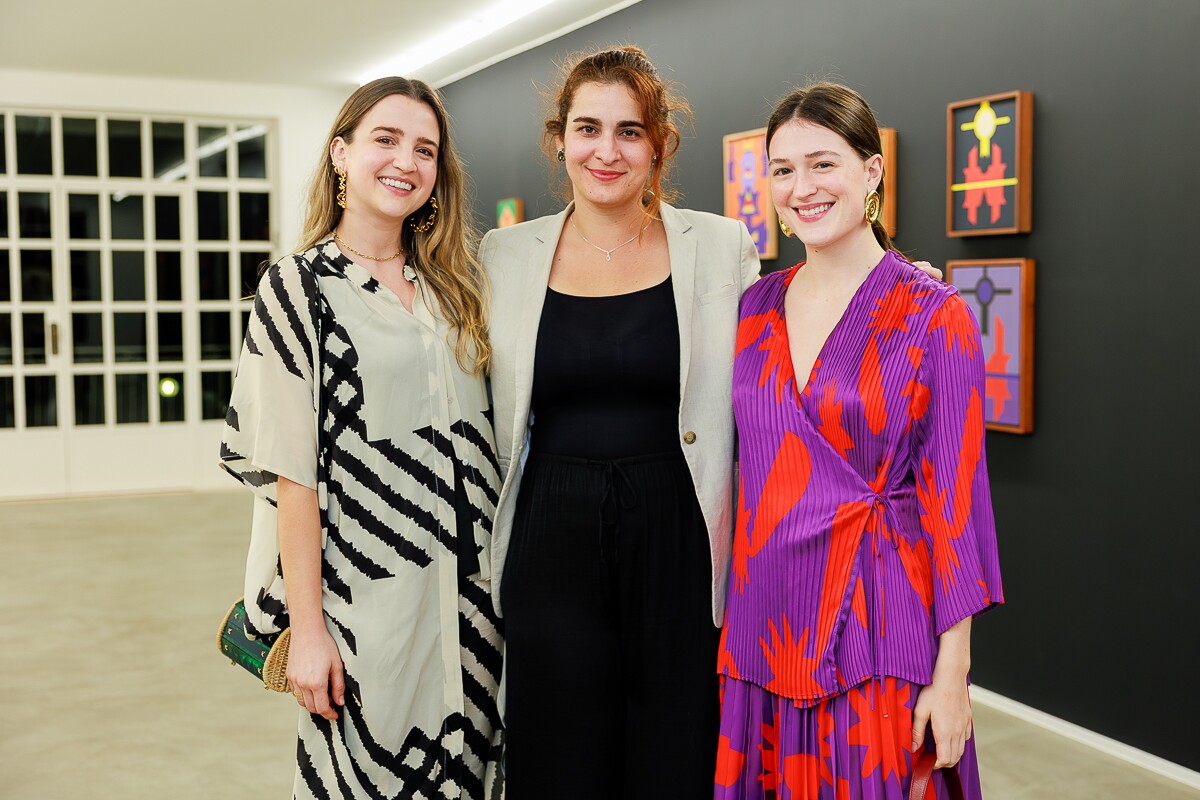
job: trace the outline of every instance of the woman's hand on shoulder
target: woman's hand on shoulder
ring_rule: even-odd
[[[930,262],[924,261],[911,262],[916,267],[935,279],[939,281],[943,279],[943,271],[932,266]]]
[[[336,644],[328,631],[321,627],[306,632],[292,628],[286,675],[293,694],[299,704],[311,713],[318,714],[328,720],[335,720],[338,716],[332,705],[344,706],[345,685],[343,664]]]

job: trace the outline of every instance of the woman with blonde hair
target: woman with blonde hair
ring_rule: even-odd
[[[364,85],[348,98],[329,133],[311,189],[301,247],[268,267],[260,283],[235,381],[222,446],[222,466],[255,491],[255,513],[246,581],[247,633],[257,635],[292,628],[287,675],[300,711],[295,798],[496,797],[499,720],[495,702],[503,646],[489,598],[489,537],[499,483],[483,376],[491,358],[484,325],[485,284],[469,250],[470,227],[464,214],[464,177],[439,94],[421,81],[387,77]]]

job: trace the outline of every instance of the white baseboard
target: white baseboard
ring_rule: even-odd
[[[971,700],[1095,749],[1109,755],[1192,788],[1200,789],[1200,773],[1077,725],[983,688],[976,684],[971,685]]]

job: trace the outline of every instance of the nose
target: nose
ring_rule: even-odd
[[[809,177],[803,170],[797,172],[792,188],[792,198],[799,200],[803,200],[813,195],[816,190],[816,182]]]
[[[595,149],[595,153],[598,158],[605,163],[609,164],[617,160],[620,154],[614,135],[607,134],[599,137]]]
[[[415,170],[415,162],[412,154],[409,150],[402,148],[397,148],[393,160],[393,165],[398,169],[404,172],[410,172]]]

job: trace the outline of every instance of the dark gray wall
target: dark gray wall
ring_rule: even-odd
[[[981,686],[1198,770],[1200,698],[1194,675],[1199,659],[1200,526],[1197,522],[1200,362],[1196,325],[1200,272],[1195,253],[1197,162],[1200,5],[1192,0],[925,0],[826,3],[789,0],[647,0],[637,5],[445,88],[460,144],[476,186],[480,219],[492,222],[497,198],[521,196],[529,218],[561,209],[538,149],[543,102],[531,84],[551,81],[554,63],[573,50],[614,43],[636,42],[683,88],[696,113],[694,135],[684,141],[675,175],[684,206],[721,213],[721,135],[763,125],[774,98],[808,77],[833,77],[854,86],[870,100],[881,122],[899,131],[899,247],[938,264],[957,258],[1029,257],[1037,260],[1035,434],[1026,437],[989,432],[987,444],[1008,604],[976,624],[973,676]],[[1033,234],[950,240],[944,234],[945,104],[1015,88],[1035,93]],[[791,239],[767,270],[789,266],[803,256]]]

